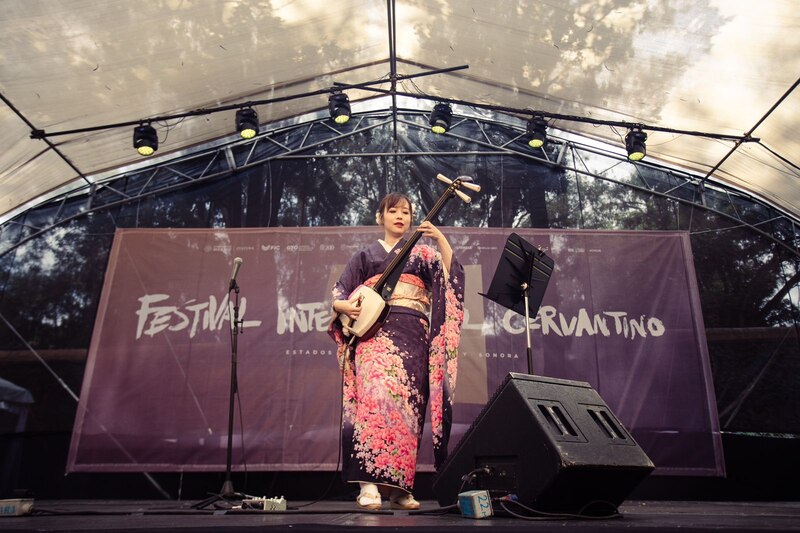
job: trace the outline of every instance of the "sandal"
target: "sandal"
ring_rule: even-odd
[[[409,493],[404,493],[399,496],[392,498],[390,501],[391,509],[396,510],[416,510],[420,508],[420,503],[414,499],[413,495]]]
[[[363,509],[373,510],[377,510],[381,508],[382,504],[381,498],[380,494],[376,493],[368,492],[363,492],[358,495],[356,502],[358,506]]]

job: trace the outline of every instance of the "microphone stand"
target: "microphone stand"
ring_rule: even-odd
[[[231,323],[231,367],[229,401],[229,409],[227,443],[225,480],[219,494],[214,495],[192,506],[197,509],[201,509],[220,500],[243,499],[246,495],[235,492],[231,478],[232,462],[232,444],[234,413],[234,399],[238,391],[237,366],[238,334],[243,332],[243,319],[239,320],[239,287],[234,278],[230,282],[229,295],[231,291],[235,292],[233,311],[233,319]]]

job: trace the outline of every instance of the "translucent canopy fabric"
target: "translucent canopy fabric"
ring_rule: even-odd
[[[386,81],[371,88],[389,90],[392,59],[400,76],[465,65],[469,68],[417,77],[397,83],[398,91],[494,106],[734,136],[750,133],[761,141],[740,144],[707,136],[648,131],[647,159],[678,166],[744,190],[798,217],[800,210],[800,94],[794,88],[800,76],[800,15],[793,0],[670,0],[304,0],[159,0],[151,2],[26,0],[4,2],[0,20],[0,221],[60,191],[94,181],[99,175],[143,161],[132,147],[133,125],[69,134],[61,132],[132,122],[260,100],[287,99],[256,107],[262,124],[300,116],[326,108],[326,91],[334,85]],[[159,155],[182,152],[234,133],[234,110],[154,122],[160,139]],[[550,126],[605,141],[621,151],[625,132],[613,127],[568,120],[554,120]],[[348,90],[355,113],[375,91]]]

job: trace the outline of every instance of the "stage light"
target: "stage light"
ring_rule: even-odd
[[[445,133],[450,127],[452,112],[450,105],[445,103],[440,103],[435,105],[430,115],[429,123],[431,127],[432,132],[439,134]]]
[[[343,93],[332,93],[329,97],[329,110],[331,118],[338,124],[343,124],[349,121],[351,114],[351,110],[348,95]]]
[[[256,110],[252,108],[244,108],[236,111],[236,128],[241,137],[245,139],[251,139],[258,133],[259,129],[258,116]]]
[[[546,131],[547,127],[547,123],[544,117],[541,113],[537,113],[527,122],[527,133],[529,137],[528,145],[533,148],[540,148],[545,144],[547,137]]]
[[[158,148],[158,136],[156,130],[149,124],[141,124],[134,129],[133,138],[133,146],[141,156],[151,156]]]
[[[628,159],[631,161],[638,161],[642,159],[646,156],[646,146],[647,134],[642,131],[642,129],[637,127],[632,129],[626,134],[625,141],[626,148],[628,155]]]

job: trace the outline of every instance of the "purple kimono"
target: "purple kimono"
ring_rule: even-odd
[[[416,470],[416,462],[425,416],[426,406],[430,405],[435,463],[438,469],[445,459],[452,420],[452,405],[457,369],[457,358],[463,314],[464,269],[453,257],[448,273],[444,269],[440,253],[428,245],[415,245],[412,250],[390,300],[391,310],[381,329],[370,339],[356,342],[355,354],[347,350],[340,322],[334,321],[328,331],[337,343],[340,367],[344,373],[343,474],[345,481],[379,483],[412,491]],[[401,240],[388,254],[380,242],[375,242],[352,257],[333,290],[333,299],[346,299],[360,284],[373,285],[403,245]]]

